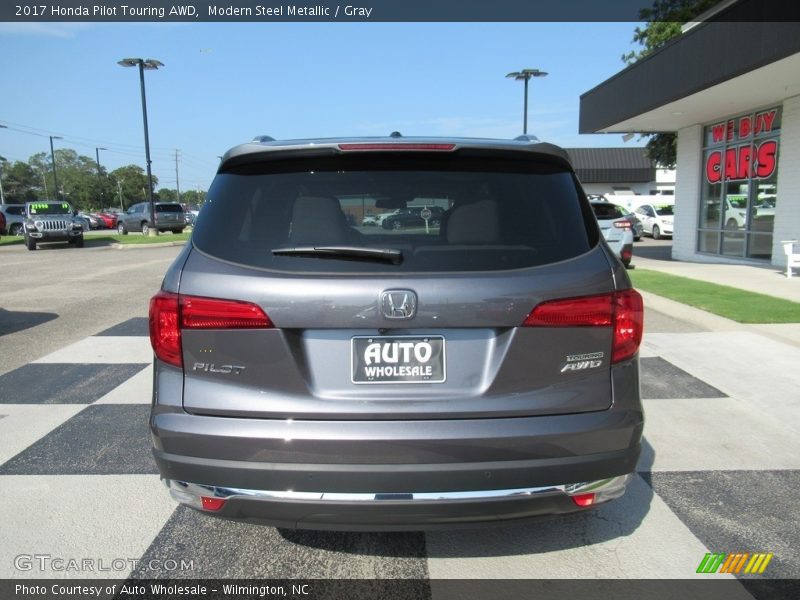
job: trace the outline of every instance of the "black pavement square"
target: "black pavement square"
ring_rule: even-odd
[[[31,363],[0,376],[0,404],[89,404],[97,400],[146,367],[142,364],[40,363]]]
[[[641,394],[643,399],[680,399],[703,398],[724,398],[728,396],[712,386],[693,376],[660,357],[647,357],[640,359],[641,371]]]
[[[763,576],[741,575],[743,581],[752,578],[796,578],[800,572],[800,520],[795,497],[791,490],[800,490],[800,470],[767,470],[763,471],[707,471],[685,472],[654,472],[642,475],[651,485],[654,491],[706,547],[710,553],[775,553]],[[776,583],[774,598],[779,598],[781,587]],[[697,556],[698,566],[703,556]]]
[[[137,317],[126,320],[96,334],[98,336],[149,336],[149,331],[148,318],[144,317]]]
[[[418,532],[396,533],[364,533],[287,530],[261,525],[226,520],[202,514],[185,506],[179,506],[143,555],[140,564],[164,564],[169,558],[190,557],[194,560],[193,570],[156,572],[152,571],[133,572],[132,577],[203,578],[358,579],[428,579],[424,533]]]
[[[152,474],[158,472],[151,451],[152,443],[148,424],[150,405],[112,405],[89,406],[54,430],[0,466],[0,475],[64,475],[87,474]]]

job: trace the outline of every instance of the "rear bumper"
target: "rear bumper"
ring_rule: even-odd
[[[483,521],[517,520],[552,514],[564,514],[577,511],[617,498],[624,493],[628,475],[598,481],[537,487],[467,492],[409,493],[404,494],[303,492],[272,490],[256,490],[207,486],[172,480],[164,480],[174,499],[193,508],[219,516],[267,523],[278,526],[297,528],[368,530],[406,530],[450,527]]]
[[[216,515],[289,527],[324,529],[365,529],[376,530],[425,529],[484,521],[511,520],[581,510],[570,498],[564,485],[618,478],[633,473],[639,455],[643,418],[641,410],[616,408],[606,411],[569,415],[524,418],[427,421],[322,422],[316,421],[274,421],[191,415],[183,412],[155,412],[151,419],[155,459],[162,477],[174,490],[186,492],[179,500],[200,509],[196,499],[201,495],[230,498]]]

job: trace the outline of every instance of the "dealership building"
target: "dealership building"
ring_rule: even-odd
[[[626,133],[677,132],[677,155],[673,258],[684,260],[786,265],[781,240],[800,239],[800,22],[766,14],[759,0],[735,0],[721,3],[695,23],[685,24],[681,35],[581,96],[580,133]]]

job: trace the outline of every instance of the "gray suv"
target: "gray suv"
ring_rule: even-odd
[[[643,301],[605,241],[563,149],[524,137],[512,140],[388,138],[276,141],[265,138],[232,148],[223,158],[191,240],[171,266],[150,305],[150,335],[156,358],[151,426],[156,464],[174,499],[207,514],[297,528],[355,530],[415,530],[579,511],[621,496],[639,455],[644,418],[640,401],[638,352],[643,328]],[[396,230],[361,225],[366,215],[416,206],[442,209],[437,224]]]
[[[117,227],[118,233],[126,235],[130,232],[141,232],[145,235],[149,235],[150,221],[150,202],[143,202],[132,205],[125,213],[118,214]],[[180,204],[167,202],[154,202],[156,217],[156,227],[158,232],[172,231],[174,233],[182,233],[187,224],[183,208]]]

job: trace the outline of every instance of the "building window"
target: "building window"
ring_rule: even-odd
[[[703,179],[698,224],[697,248],[698,252],[743,258],[770,260],[777,189],[777,170],[781,120],[781,109],[777,107],[742,115],[706,126],[704,130]]]

